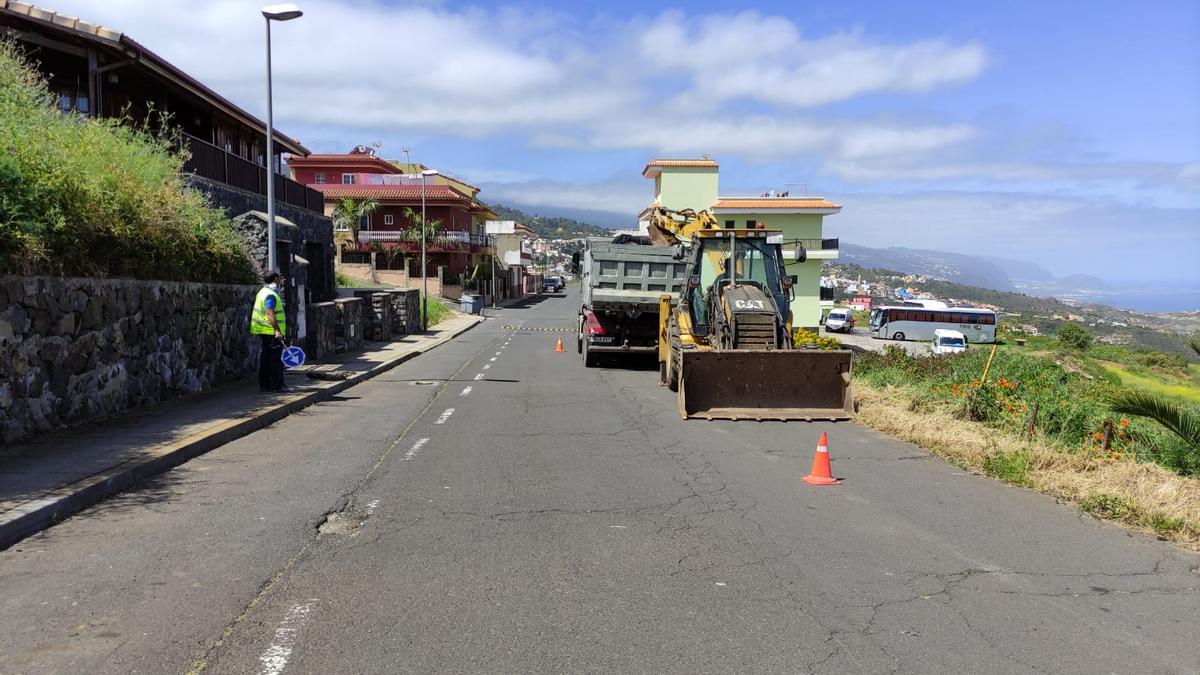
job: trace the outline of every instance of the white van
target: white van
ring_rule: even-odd
[[[934,355],[942,355],[955,353],[965,351],[967,347],[966,339],[963,333],[959,331],[946,329],[938,329],[934,331],[934,338],[931,349]]]
[[[848,309],[837,308],[831,310],[825,319],[825,327],[827,332],[839,332],[848,333],[852,332],[854,324],[853,314],[852,310]]]

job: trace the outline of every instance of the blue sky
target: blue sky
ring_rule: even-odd
[[[826,220],[828,235],[870,246],[903,245],[1018,258],[1042,264],[1056,274],[1087,273],[1109,278],[1145,277],[1200,283],[1200,2],[813,3],[684,3],[656,6],[619,0],[594,9],[575,3],[466,3],[306,0],[304,18],[275,29],[277,124],[315,151],[343,151],[359,143],[381,142],[381,155],[416,159],[484,187],[483,198],[545,213],[588,212],[605,224],[628,224],[653,195],[640,169],[652,157],[710,154],[721,162],[722,194],[756,193],[795,182],[844,204],[844,211]],[[239,0],[56,0],[54,8],[123,30],[254,112],[262,112],[262,44],[256,3]]]

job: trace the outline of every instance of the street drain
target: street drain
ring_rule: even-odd
[[[353,511],[338,511],[327,514],[322,523],[318,527],[318,533],[323,534],[350,534],[360,529],[367,518],[367,514]]]

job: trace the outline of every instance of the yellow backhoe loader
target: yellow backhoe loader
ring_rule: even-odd
[[[785,276],[781,232],[759,228],[722,228],[708,212],[676,211],[660,208],[653,216],[648,231],[653,244],[675,247],[674,259],[687,262],[687,283],[679,295],[660,295],[658,350],[661,382],[678,393],[679,410],[682,418],[780,420],[843,420],[853,416],[850,351],[824,351],[793,344],[789,303],[795,278]],[[802,262],[805,252],[799,247],[794,255]]]

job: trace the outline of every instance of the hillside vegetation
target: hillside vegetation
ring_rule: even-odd
[[[514,220],[528,226],[540,237],[556,239],[575,238],[587,236],[612,236],[611,230],[575,220],[570,218],[534,216],[520,210],[500,205],[493,205],[492,210],[497,213],[501,220]]]
[[[257,275],[243,243],[222,211],[210,208],[201,194],[187,187],[181,174],[183,158],[168,138],[155,137],[147,128],[59,113],[43,80],[11,43],[0,40],[0,177],[0,273],[112,277],[189,281],[252,282]]]

